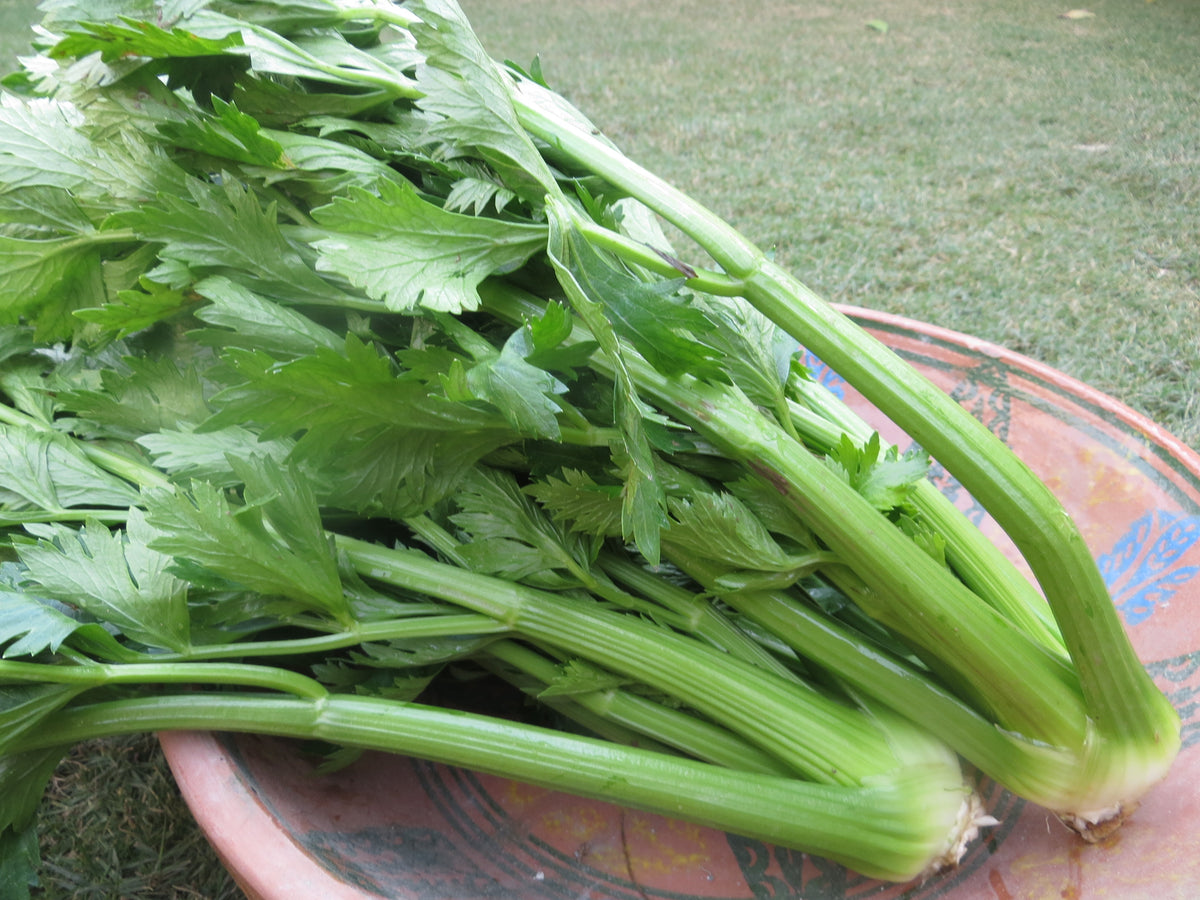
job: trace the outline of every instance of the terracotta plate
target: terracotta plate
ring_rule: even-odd
[[[971,850],[958,871],[919,885],[883,885],[817,859],[694,826],[439,765],[373,753],[334,775],[317,775],[293,744],[272,739],[181,733],[160,736],[170,764],[198,821],[239,882],[252,897],[304,900],[381,897],[403,900],[623,900],[927,898],[1037,898],[1144,897],[1185,900],[1200,895],[1200,751],[1200,614],[1200,457],[1162,430],[1108,397],[1041,365],[992,345],[911,321],[853,310],[862,323],[959,400],[1011,445],[1059,494],[1093,548],[1142,659],[1183,716],[1185,748],[1167,783],[1157,787],[1122,830],[1101,845],[1083,845],[1045,812],[987,784],[980,786],[1001,824]],[[909,441],[849,391],[845,396],[892,440],[905,446]],[[950,479],[941,485],[991,533],[995,531]],[[814,369],[836,390],[845,390],[839,379],[814,361]]]

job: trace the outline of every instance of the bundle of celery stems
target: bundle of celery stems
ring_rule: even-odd
[[[104,0],[47,0],[32,52],[4,82],[0,143],[0,880],[14,897],[36,882],[35,813],[46,782],[71,744],[98,735],[179,729],[257,732],[320,741],[336,762],[366,748],[418,756],[659,812],[826,857],[873,877],[905,881],[954,865],[990,816],[971,788],[977,772],[1054,813],[1086,838],[1109,832],[1167,772],[1180,746],[1179,718],[1139,665],[1083,538],[1052,493],[985,427],[703,206],[632,162],[532,69],[492,61],[452,0]],[[816,355],[909,435],[920,451],[889,446],[797,362],[798,345]],[[931,458],[951,474],[1009,535],[1037,582],[1030,581],[927,480]],[[430,685],[466,691],[499,681],[528,698],[528,717],[506,718],[433,705]]]

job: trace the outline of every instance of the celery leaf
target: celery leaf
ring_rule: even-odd
[[[673,499],[670,506],[672,518],[671,526],[664,539],[706,559],[742,569],[806,574],[813,564],[813,556],[808,553],[792,553],[785,551],[747,506],[730,493],[696,492],[688,500]]]
[[[118,291],[110,302],[102,306],[77,309],[74,314],[80,320],[101,326],[105,330],[114,332],[118,338],[126,337],[186,311],[194,304],[194,299],[186,292],[155,283],[147,280],[141,290],[128,289]]]
[[[464,155],[465,150],[473,151],[497,171],[508,187],[521,196],[537,202],[547,193],[557,193],[557,186],[546,163],[518,121],[506,81],[510,76],[499,69],[481,44],[457,4],[439,0],[419,0],[411,5],[421,20],[410,28],[426,61],[417,67],[417,84],[423,95],[418,102],[420,108],[441,118],[428,133],[453,148],[447,155]]]
[[[508,429],[463,430],[451,429],[442,431],[410,429],[398,425],[333,443],[317,451],[303,446],[299,459],[305,469],[315,471],[314,482],[324,506],[354,511],[367,516],[384,516],[400,519],[420,514],[455,492],[463,475],[484,456],[516,439]]]
[[[412,431],[446,432],[509,429],[501,416],[485,408],[447,401],[422,380],[401,370],[375,347],[349,333],[340,353],[320,346],[308,355],[281,363],[268,353],[230,349],[225,358],[242,381],[219,392],[212,400],[217,412],[204,426],[206,430],[235,425],[262,424],[264,438],[284,437],[307,431],[303,439],[310,443],[336,442],[345,437],[377,432],[381,427],[394,427]]]
[[[580,659],[572,659],[560,666],[553,680],[538,694],[539,698],[565,697],[613,690],[628,684],[630,679],[622,678]]]
[[[565,531],[539,508],[508,473],[482,467],[473,470],[465,477],[454,498],[459,510],[450,517],[455,526],[470,537],[459,550],[470,569],[545,588],[558,589],[579,586],[579,573],[585,572],[591,561],[591,549],[578,534]]]
[[[622,511],[621,490],[619,486],[599,484],[588,474],[576,469],[564,469],[559,476],[551,476],[527,486],[525,490],[550,512],[555,521],[568,525],[572,530],[601,537],[620,537],[622,533]]]
[[[44,652],[56,652],[70,637],[79,639],[70,643],[85,645],[88,650],[113,659],[124,658],[126,654],[110,633],[99,624],[82,622],[72,608],[46,597],[39,597],[27,590],[13,591],[0,589],[0,644],[4,649],[1,658],[32,657]],[[21,576],[15,575],[11,580],[15,581]]]
[[[184,652],[188,646],[187,585],[168,571],[172,559],[147,545],[152,533],[139,509],[132,509],[124,533],[114,532],[92,521],[77,530],[61,525],[28,527],[40,540],[13,539],[17,553],[37,591],[65,602],[75,604],[102,621],[115,626],[132,639],[156,647]]]
[[[169,429],[143,435],[136,440],[150,455],[157,467],[179,478],[205,480],[222,487],[234,486],[239,481],[229,462],[230,458],[243,458],[256,454],[268,457],[277,465],[283,465],[294,448],[294,441],[282,438],[271,441],[261,441],[256,433],[239,426],[230,426],[222,429],[197,433],[192,431]]]
[[[253,457],[235,464],[236,473],[248,483],[245,504],[235,506],[222,490],[203,482],[195,482],[190,489],[157,490],[147,493],[147,519],[154,532],[150,545],[161,553],[173,555],[247,589],[268,595],[279,595],[340,619],[349,618],[349,603],[342,590],[333,546],[322,530],[314,496],[309,485],[290,467],[278,467],[265,457]]]
[[[0,167],[3,171],[6,190],[33,186],[56,187],[76,193],[85,192],[92,185],[106,180],[114,162],[77,129],[83,117],[71,104],[42,99],[25,102],[6,94],[0,108]]]
[[[337,273],[391,309],[401,311],[423,308],[454,313],[478,308],[480,301],[477,289],[484,277],[517,269],[545,244],[545,227],[452,213],[422,199],[411,184],[393,181],[380,182],[378,195],[354,188],[327,205],[313,211],[313,216],[328,232],[313,244],[319,253],[317,269]]]
[[[15,323],[36,314],[38,336],[44,340],[69,337],[77,326],[71,314],[80,308],[103,305],[108,299],[101,268],[102,258],[96,244],[87,237],[70,236],[33,240],[0,235],[0,322]]]
[[[38,886],[37,869],[41,863],[36,826],[32,823],[22,830],[7,828],[0,829],[0,882],[4,887],[4,900],[28,900],[32,895],[30,889]],[[24,755],[27,760],[38,760],[35,770],[45,769],[44,775],[39,771],[25,775],[9,775],[12,781],[21,785],[22,792],[29,795],[26,801],[34,811],[50,778],[65,752],[65,747],[51,751],[43,751]],[[6,765],[0,764],[0,786],[4,783],[6,772],[19,772],[24,766],[20,763]],[[15,810],[22,801],[15,796],[11,801]],[[0,822],[10,815],[0,810]]]
[[[895,445],[883,452],[879,434],[875,432],[865,444],[859,445],[844,434],[836,447],[831,448],[826,458],[827,464],[861,495],[879,510],[888,512],[905,506],[915,484],[926,477],[929,467],[929,457],[919,450],[911,450],[901,454]]]
[[[160,131],[177,145],[205,155],[252,165],[271,167],[282,166],[283,149],[279,143],[263,132],[257,120],[217,97],[212,97],[215,116],[190,118],[177,122],[165,122],[160,127]]]
[[[34,186],[7,190],[0,194],[0,222],[8,226],[5,230],[8,234],[32,239],[86,234],[92,230],[93,222],[76,197],[69,191],[61,187],[49,186]]]
[[[301,356],[320,346],[337,351],[343,344],[343,339],[334,332],[308,317],[274,302],[223,276],[211,276],[194,285],[195,292],[211,302],[196,311],[196,318],[221,330],[199,332],[196,338],[217,347],[248,346],[281,356]]]
[[[527,329],[521,328],[513,332],[505,342],[499,353],[478,361],[466,371],[466,383],[476,398],[491,402],[519,434],[534,437],[557,439],[560,433],[557,417],[559,408],[553,397],[566,392],[566,386],[549,373],[526,360],[533,350],[531,337]]]
[[[264,204],[234,178],[223,178],[219,185],[188,177],[181,192],[160,194],[153,201],[114,217],[144,240],[161,245],[160,258],[181,264],[196,272],[208,274],[239,274],[253,288],[269,295],[298,300],[306,298],[328,300],[342,295],[316,274],[284,236],[278,224],[274,204]]]
[[[124,508],[138,502],[138,491],[128,484],[97,466],[69,440],[58,434],[10,426],[0,425],[0,491],[7,492],[11,501],[45,510],[54,511],[83,506],[108,506]]]
[[[797,342],[755,308],[737,298],[708,298],[701,295],[697,301],[715,326],[706,336],[706,341],[721,352],[728,377],[749,397],[766,409],[780,409],[786,402],[785,389],[797,348]]]
[[[680,281],[652,282],[640,280],[610,264],[591,244],[575,234],[570,239],[573,273],[590,298],[599,302],[617,334],[625,339],[658,370],[669,376],[688,374],[725,380],[719,362],[720,354],[705,343],[715,327],[707,314],[679,293]]]
[[[548,257],[571,304],[589,329],[614,368],[613,399],[614,418],[622,438],[622,531],[625,538],[634,542],[641,553],[654,564],[659,561],[661,552],[660,531],[667,525],[666,494],[656,476],[655,453],[647,432],[647,421],[656,415],[639,396],[635,382],[629,371],[618,335],[606,314],[602,299],[591,295],[593,285],[579,264],[580,246],[586,243],[571,226],[569,212],[560,203],[550,203],[547,208],[550,214],[551,230]]]
[[[68,34],[53,47],[49,55],[53,58],[83,57],[96,52],[108,63],[126,57],[167,58],[175,56],[184,57],[200,57],[221,55],[230,47],[240,43],[236,33],[220,40],[205,38],[183,28],[167,30],[149,22],[125,18],[121,22],[81,23],[79,29]]]
[[[74,413],[82,422],[75,423],[77,432],[88,432],[99,435],[135,439],[141,434],[201,422],[210,415],[206,397],[207,386],[197,369],[174,357],[130,356],[121,361],[122,369],[106,368],[100,372],[100,385],[97,389],[81,388],[60,391],[59,400],[62,408]]]
[[[599,346],[596,341],[578,341],[566,343],[573,330],[572,319],[565,306],[556,302],[550,302],[540,317],[530,320],[526,325],[531,346],[525,357],[530,363],[543,369],[559,373],[567,380],[572,381],[578,377],[577,369],[586,367],[588,360]]]

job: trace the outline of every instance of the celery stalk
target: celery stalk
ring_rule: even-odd
[[[342,745],[411,755],[667,815],[776,844],[805,848],[872,877],[907,882],[935,865],[958,858],[957,835],[948,837],[946,824],[961,820],[960,831],[973,835],[980,817],[966,801],[952,761],[941,747],[901,727],[908,739],[896,739],[896,766],[861,785],[818,784],[773,775],[734,771],[700,762],[489,717],[367,697],[341,695],[313,698],[255,695],[193,693],[102,702],[52,713],[33,731],[14,741],[8,752],[16,754],[66,746],[84,739],[142,731],[221,730],[330,741]]]

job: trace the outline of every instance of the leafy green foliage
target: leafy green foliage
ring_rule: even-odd
[[[104,306],[75,309],[74,314],[80,320],[97,325],[119,338],[127,337],[187,311],[194,303],[193,298],[184,291],[156,283],[147,279],[140,290],[129,289],[117,291]]]
[[[418,68],[417,83],[423,94],[419,104],[423,110],[437,115],[441,121],[429,128],[429,135],[452,146],[451,155],[461,155],[468,147],[495,169],[508,187],[519,195],[539,201],[544,193],[557,191],[556,185],[548,167],[519,123],[503,75],[478,40],[456,4],[437,0],[419,0],[413,7],[422,21],[411,28],[426,61]]]
[[[102,150],[86,137],[78,127],[82,121],[77,110],[69,104],[40,99],[28,102],[8,99],[0,108],[0,160],[3,164],[5,184],[8,189],[35,187],[59,188],[86,197],[95,185],[106,183],[112,170],[119,167],[112,155]]]
[[[248,57],[255,72],[305,79],[327,84],[356,89],[384,86],[392,97],[413,96],[418,92],[409,78],[382,54],[374,54],[358,48],[343,38],[328,33],[300,34],[292,41],[266,27],[250,27],[240,29],[241,46],[236,49]],[[229,27],[237,27],[237,22],[231,22]]]
[[[116,627],[133,640],[153,647],[182,651],[188,648],[187,584],[170,573],[171,558],[149,547],[154,534],[139,511],[131,509],[125,533],[114,532],[92,521],[77,530],[60,524],[29,526],[39,541],[16,540],[16,550],[27,571],[27,578],[36,591],[75,605]]]
[[[543,699],[555,697],[569,697],[575,695],[615,689],[626,685],[629,681],[578,659],[572,659],[561,666],[557,673],[557,677],[540,692],[539,697]]]
[[[71,315],[76,309],[101,305],[108,299],[101,268],[101,256],[94,242],[86,238],[66,237],[33,240],[0,236],[0,322],[16,323],[35,313],[38,317],[38,336],[43,339],[69,336],[74,329]]]
[[[131,439],[144,433],[196,424],[208,418],[210,414],[206,396],[208,387],[196,367],[182,365],[182,360],[172,357],[129,356],[121,360],[121,368],[105,368],[100,374],[100,385],[97,389],[83,388],[62,391],[58,397],[62,409],[73,413],[84,422],[76,425],[77,431]]]
[[[559,476],[549,476],[526,487],[527,491],[558,520],[581,532],[608,538],[622,536],[622,511],[621,490],[619,486],[598,484],[588,473],[573,469],[564,469]]]
[[[122,213],[118,218],[123,225],[134,230],[142,240],[162,245],[158,255],[165,261],[176,263],[197,274],[235,274],[251,287],[270,296],[324,300],[337,297],[339,292],[328,284],[306,264],[295,247],[290,244],[279,227],[275,204],[262,202],[235,178],[227,175],[217,183],[186,177],[179,193],[158,195],[154,201]]]
[[[4,900],[24,900],[31,896],[30,889],[39,886],[37,871],[40,859],[36,830],[31,826],[20,832],[10,829],[0,831],[0,897]],[[26,784],[37,787],[37,794],[32,798],[35,806],[39,802],[48,777],[39,781],[35,779],[23,779]]]
[[[533,352],[533,339],[529,330],[523,328],[513,332],[498,353],[477,361],[465,373],[466,384],[475,398],[492,403],[518,433],[534,437],[556,439],[560,435],[557,417],[560,408],[553,398],[566,392],[566,386],[544,369],[527,360]]]
[[[626,539],[632,540],[647,559],[657,563],[660,557],[659,533],[666,524],[666,495],[655,476],[654,451],[645,427],[646,419],[651,417],[650,409],[639,396],[637,387],[624,361],[624,351],[614,328],[605,313],[603,303],[588,292],[587,274],[579,262],[581,239],[570,227],[569,212],[551,203],[550,210],[554,213],[548,254],[571,305],[586,325],[613,367],[614,375],[613,403],[614,419],[621,433],[626,463],[623,468],[622,532]]]
[[[818,554],[786,552],[756,516],[732,494],[721,492],[698,492],[685,500],[676,500],[671,503],[671,526],[664,539],[710,561],[737,568],[789,574],[796,578],[806,574],[817,564],[823,561]]]
[[[230,349],[225,358],[241,381],[219,392],[212,400],[218,411],[205,427],[212,428],[258,420],[264,424],[264,437],[288,436],[305,429],[313,435],[310,440],[333,441],[342,436],[368,432],[385,425],[403,425],[415,430],[464,430],[496,425],[499,416],[449,403],[429,393],[428,384],[414,376],[407,376],[377,347],[349,334],[339,350],[318,347],[310,354],[282,362],[265,352]]]
[[[547,517],[521,488],[510,474],[495,470],[479,468],[472,471],[464,480],[453,499],[457,510],[450,519],[468,538],[457,551],[470,569],[552,589],[580,587],[582,573],[589,569],[593,554],[588,542],[563,530]]]
[[[341,586],[334,549],[322,526],[311,487],[291,469],[276,466],[263,456],[233,462],[234,471],[245,484],[243,503],[235,507],[221,490],[199,481],[191,489],[157,490],[147,497],[147,519],[153,531],[149,546],[160,553],[172,555],[250,590],[269,595],[282,595],[311,609],[346,621],[349,617],[349,604]]]
[[[864,445],[857,445],[847,436],[843,436],[838,445],[830,450],[827,458],[830,468],[842,477],[861,495],[878,509],[886,512],[905,506],[914,484],[926,476],[929,464],[928,457],[918,449],[902,453],[894,445],[882,452],[880,437],[876,432]]]
[[[0,518],[19,518],[20,510],[32,508],[53,511],[82,506],[95,507],[110,506],[124,508],[137,502],[138,491],[89,460],[83,452],[66,437],[50,432],[38,432],[0,424]]]
[[[0,195],[0,221],[4,226],[4,231],[13,236],[35,239],[41,237],[82,235],[90,231],[93,225],[91,218],[71,192],[61,187],[41,186],[12,188]]]
[[[573,276],[587,296],[600,303],[616,334],[628,341],[648,362],[665,375],[676,376],[686,373],[699,378],[723,378],[718,353],[705,343],[715,327],[708,316],[679,292],[680,282],[646,282],[620,270],[585,240],[578,237],[568,237]]]
[[[204,155],[251,165],[271,167],[282,166],[283,147],[263,132],[257,120],[239,111],[233,104],[214,97],[212,101],[215,114],[213,117],[191,119],[175,123],[163,123],[162,132],[179,145]]]
[[[201,333],[197,338],[218,347],[247,346],[280,356],[303,356],[317,347],[338,351],[343,341],[336,333],[305,316],[253,292],[243,285],[222,276],[211,276],[194,285],[195,292],[211,302],[196,311],[196,317],[220,330],[210,334]]]
[[[699,297],[698,303],[713,326],[705,331],[705,340],[720,353],[726,376],[754,401],[765,408],[775,410],[783,409],[786,401],[786,388],[797,354],[795,340],[752,306],[735,298],[716,302],[711,298]]]
[[[544,244],[545,230],[540,226],[473,217],[446,211],[422,199],[412,185],[387,180],[379,184],[378,195],[356,188],[312,214],[329,233],[314,244],[320,254],[318,268],[340,274],[395,311],[423,308],[454,313],[479,308],[477,286],[487,276],[516,269]]]
[[[565,306],[558,303],[548,303],[542,315],[526,323],[530,347],[524,358],[529,362],[545,370],[559,373],[569,380],[575,380],[579,368],[585,367],[592,354],[599,345],[596,341],[567,341],[574,329],[574,324]]]
[[[52,58],[84,57],[97,52],[107,63],[126,57],[166,58],[175,57],[198,57],[220,55],[239,42],[236,35],[217,40],[208,39],[182,28],[164,29],[149,21],[126,18],[119,22],[85,23],[79,31],[69,34],[57,43],[49,53]]]
[[[269,459],[274,465],[283,466],[295,448],[295,442],[284,438],[267,441],[261,440],[256,433],[239,426],[230,426],[216,430],[197,432],[186,430],[166,429],[140,436],[136,442],[149,453],[156,466],[181,480],[205,481],[219,487],[232,487],[241,482],[234,472],[230,459],[243,459],[255,455]]]
[[[483,173],[476,175],[464,175],[455,181],[445,200],[445,208],[450,211],[471,211],[476,216],[480,215],[492,205],[497,213],[503,212],[505,207],[515,199],[515,194]]]
[[[49,599],[39,597],[27,588],[23,590],[0,590],[0,645],[4,646],[2,658],[35,657],[44,652],[55,652],[70,638],[77,636],[88,649],[112,659],[129,658],[105,628],[97,623],[84,623],[74,615],[69,615],[70,608]]]
[[[316,484],[324,503],[371,514],[387,513],[402,516],[418,514],[451,491],[463,472],[487,453],[517,438],[500,412],[472,403],[454,402],[441,391],[439,371],[445,358],[420,352],[408,358],[415,364],[436,357],[430,372],[402,371],[375,348],[350,335],[340,353],[319,346],[312,354],[282,363],[266,353],[230,349],[227,357],[237,375],[247,379],[220,392],[212,401],[219,411],[203,425],[206,432],[258,422],[263,441],[300,436],[294,454],[299,464],[321,473]]]

